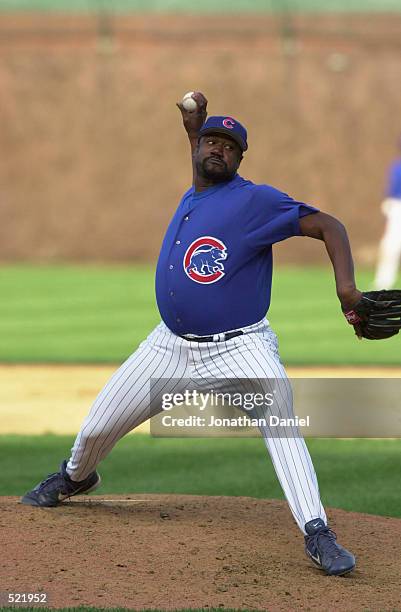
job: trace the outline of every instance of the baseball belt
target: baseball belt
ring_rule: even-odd
[[[212,335],[206,336],[196,336],[191,334],[180,336],[182,338],[188,341],[199,342],[220,342],[229,340],[233,338],[244,334],[244,330],[235,330],[235,331],[220,333]]]

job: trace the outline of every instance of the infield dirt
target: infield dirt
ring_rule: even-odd
[[[145,495],[86,497],[63,503],[58,508],[42,509],[19,505],[17,498],[0,497],[0,522],[3,536],[2,565],[2,588],[8,592],[47,592],[49,608],[85,606],[165,609],[215,607],[288,612],[294,610],[332,611],[399,610],[399,582],[401,563],[398,551],[401,534],[401,520],[335,510],[328,511],[330,523],[340,536],[339,540],[357,555],[357,567],[352,574],[342,577],[328,577],[310,563],[303,552],[303,539],[284,502],[249,498]]]

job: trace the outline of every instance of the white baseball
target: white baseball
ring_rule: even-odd
[[[197,103],[195,99],[191,96],[195,93],[191,91],[185,94],[182,99],[182,105],[186,111],[190,112],[194,112],[197,108]]]

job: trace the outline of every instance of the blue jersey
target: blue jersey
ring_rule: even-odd
[[[386,194],[390,198],[396,198],[401,199],[401,159],[397,159],[399,160],[394,161],[390,169]]]
[[[162,246],[156,270],[156,297],[161,316],[166,325],[177,335],[189,334],[206,335],[218,333],[250,325],[264,319],[270,304],[272,273],[272,244],[293,236],[302,235],[299,223],[299,217],[318,211],[317,209],[295,200],[271,186],[257,185],[237,175],[231,180],[196,193],[193,187],[185,193],[167,230]]]

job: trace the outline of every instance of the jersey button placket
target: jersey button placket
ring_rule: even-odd
[[[176,239],[175,243],[176,245],[180,245],[181,244],[181,240],[180,239]],[[169,291],[169,296],[172,297],[174,296],[174,291],[172,290]],[[172,270],[174,269],[174,265],[170,264],[169,269]],[[176,320],[178,323],[182,321],[181,320],[177,318]]]
[[[174,300],[175,296],[175,292],[173,288],[174,284],[170,284],[170,287],[168,293],[170,299],[172,304],[174,304],[174,310],[176,305]],[[182,325],[182,320],[180,316],[179,317],[177,312],[176,311],[175,320],[178,325]],[[177,236],[174,242],[174,246],[179,246],[181,245],[181,241]],[[169,264],[169,267],[168,265],[170,271],[174,270],[175,266],[175,264]],[[189,220],[189,216],[187,214],[184,218],[184,222]],[[172,276],[171,280],[176,277]],[[172,249],[171,252],[172,254]]]
[[[170,285],[170,288],[168,292],[170,299],[174,298],[175,294],[174,290],[172,289],[172,285]],[[175,318],[177,324],[181,323],[181,319],[176,315]],[[170,271],[174,270],[174,264],[169,264],[169,269]],[[176,240],[175,242],[176,246],[178,243],[179,245],[181,241],[180,240]],[[171,279],[173,278],[175,277],[171,277]]]

